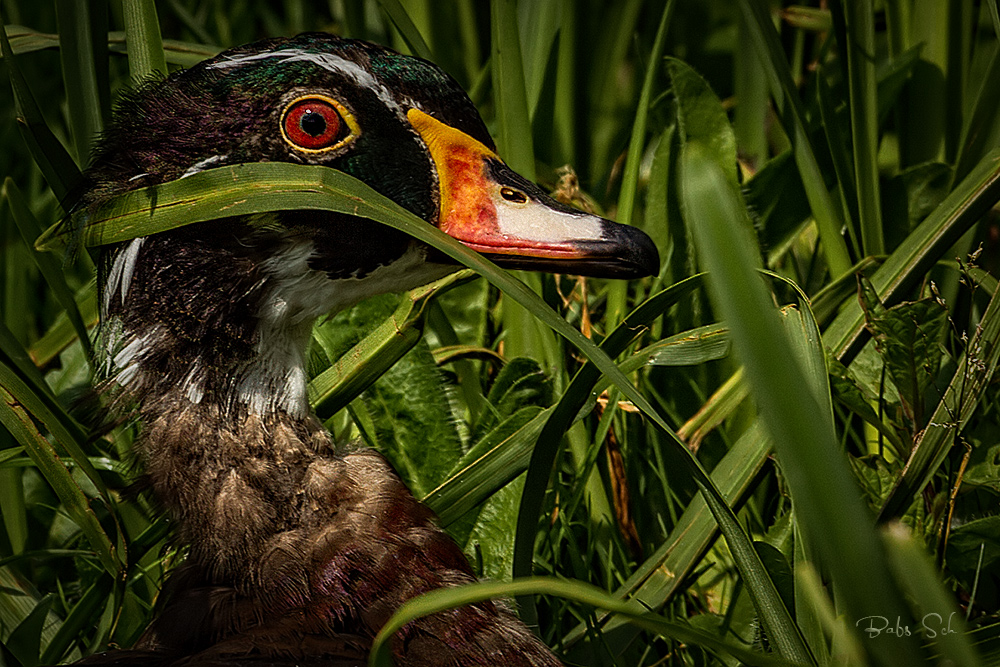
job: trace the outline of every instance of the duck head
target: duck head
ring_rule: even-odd
[[[80,205],[94,206],[119,193],[177,179],[211,168],[249,162],[287,162],[325,166],[350,174],[431,224],[505,267],[623,278],[653,275],[660,267],[656,247],[642,231],[561,205],[503,163],[478,112],[461,88],[436,65],[368,43],[316,33],[260,42],[233,49],[124,97],[89,172],[90,186]],[[324,211],[283,211],[252,220],[234,217],[194,224],[111,248],[102,266],[102,312],[108,334],[107,370],[125,385],[145,368],[157,377],[182,383],[190,400],[200,400],[216,382],[205,370],[230,379],[241,402],[261,406],[304,404],[279,398],[290,394],[305,396],[300,352],[275,352],[304,346],[311,320],[374,294],[405,290],[441,277],[457,268],[448,258],[403,233],[367,219]],[[265,356],[266,373],[250,361]]]
[[[280,161],[322,165],[348,173],[502,266],[608,277],[633,278],[658,272],[658,255],[650,239],[641,231],[572,209],[557,202],[503,163],[481,118],[461,88],[436,65],[368,43],[321,34],[307,34],[291,39],[266,41],[227,51],[158,85],[145,87],[121,104],[112,141],[104,144],[91,173],[96,181],[91,198],[179,178],[204,169],[243,162]],[[279,216],[283,225],[309,235],[316,246],[308,265],[335,278],[360,278],[399,259],[413,243],[403,234],[362,219],[299,211]],[[421,254],[434,263],[448,260],[425,249]]]

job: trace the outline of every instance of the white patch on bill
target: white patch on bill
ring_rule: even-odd
[[[493,199],[496,208],[498,230],[500,234],[518,239],[546,243],[558,243],[576,241],[598,241],[602,239],[602,219],[595,216],[583,213],[570,213],[553,209],[530,198],[524,203],[509,202],[497,195]]]

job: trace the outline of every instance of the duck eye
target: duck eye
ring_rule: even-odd
[[[286,108],[282,116],[281,125],[282,134],[286,142],[300,150],[308,152],[325,152],[342,146],[355,138],[357,133],[353,119],[344,107],[333,99],[322,96],[310,96],[293,100]]]
[[[521,191],[508,187],[504,187],[499,191],[503,199],[511,203],[522,204],[526,203],[528,200],[527,196]]]

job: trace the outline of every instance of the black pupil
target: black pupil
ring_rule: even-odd
[[[322,114],[307,109],[300,120],[300,126],[303,132],[314,137],[319,136],[325,132],[327,128],[327,123]]]

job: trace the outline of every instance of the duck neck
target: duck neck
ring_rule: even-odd
[[[263,261],[243,242],[237,252],[220,251],[221,244],[151,238],[134,240],[116,252],[106,265],[102,297],[103,369],[120,408],[136,411],[143,428],[137,450],[147,479],[156,497],[177,521],[181,539],[191,544],[193,560],[202,564],[211,580],[237,580],[272,535],[293,527],[299,512],[301,477],[314,458],[332,455],[332,441],[311,414],[307,398],[306,351],[313,319],[339,303],[325,274],[308,269],[309,243],[286,242]]]

